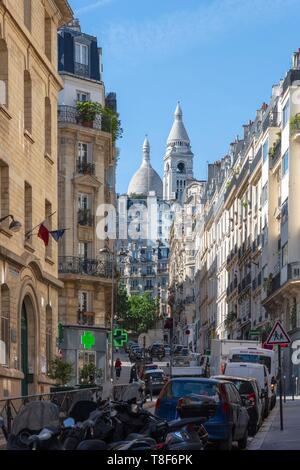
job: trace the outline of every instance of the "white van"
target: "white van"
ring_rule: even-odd
[[[262,364],[257,364],[238,362],[230,362],[226,364],[224,375],[231,376],[240,377],[255,378],[260,386],[261,390],[265,392],[265,417],[268,415],[271,407],[272,391],[271,386],[271,382],[269,372],[266,366]]]

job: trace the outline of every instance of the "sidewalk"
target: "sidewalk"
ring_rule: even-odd
[[[247,450],[300,450],[300,396],[293,401],[290,397],[287,397],[286,403],[283,403],[283,431],[280,430],[280,415],[279,398],[277,401],[276,406],[265,421],[260,429],[249,445]]]

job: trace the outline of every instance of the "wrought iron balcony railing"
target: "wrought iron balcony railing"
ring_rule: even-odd
[[[69,273],[72,274],[95,276],[107,278],[110,278],[112,274],[112,266],[111,262],[106,260],[92,259],[88,259],[81,257],[64,256],[66,257],[59,257],[59,272],[65,274]]]
[[[60,122],[80,125],[84,125],[84,123],[80,120],[76,107],[69,106],[63,105],[59,105],[58,108],[58,122]],[[93,123],[93,128],[96,129],[101,130],[102,128],[102,120],[100,115],[96,115],[94,120]]]
[[[89,312],[78,310],[78,314],[77,319],[79,325],[84,325],[93,326],[95,323],[95,313],[93,312]]]
[[[76,62],[74,64],[74,73],[81,76],[88,77],[89,75],[89,67],[88,65]]]
[[[94,175],[95,173],[95,166],[94,164],[89,162],[85,162],[77,161],[77,173],[82,174]]]

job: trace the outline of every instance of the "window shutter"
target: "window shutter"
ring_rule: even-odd
[[[97,43],[98,42],[94,41],[91,43],[90,52],[91,74],[91,78],[96,80],[100,81],[99,61],[99,57],[98,52]]]
[[[64,70],[70,73],[74,73],[74,40],[73,36],[69,33],[65,33],[64,36]]]

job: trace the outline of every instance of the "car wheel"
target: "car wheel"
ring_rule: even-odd
[[[257,432],[259,427],[258,424],[254,424],[250,426],[249,427],[248,431],[250,436],[254,436]]]
[[[239,440],[238,443],[238,448],[241,449],[246,449],[248,440],[248,428],[245,432],[245,434],[243,438],[244,439]]]
[[[231,450],[232,448],[232,431],[230,431],[230,434],[227,440],[225,441],[221,441],[219,447],[220,450]]]

